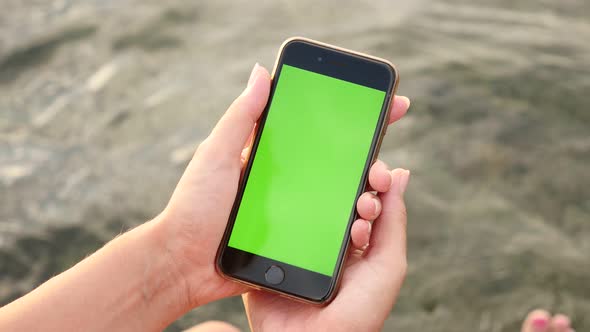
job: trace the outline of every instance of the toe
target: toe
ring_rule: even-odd
[[[552,318],[551,323],[551,332],[570,332],[571,330],[571,323],[569,317],[566,316],[562,314],[557,314]]]
[[[534,310],[528,314],[523,324],[521,332],[549,332],[550,325],[551,321],[551,316],[547,311],[543,310]]]

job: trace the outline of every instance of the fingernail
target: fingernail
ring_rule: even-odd
[[[380,206],[379,207],[380,202],[377,198],[373,198],[370,200],[372,200],[374,207],[373,206],[374,212],[374,216],[376,216],[378,215]]]
[[[250,87],[254,82],[257,75],[258,70],[257,70],[260,65],[259,65],[257,61],[254,66],[252,70],[248,80],[247,87]]]
[[[368,226],[367,230],[368,234],[368,239],[366,244],[362,246],[361,250],[363,251],[367,249],[370,243],[370,239],[372,231],[372,222],[368,221],[367,220]]]
[[[398,95],[394,97],[402,99],[406,102],[406,105],[407,103],[409,107],[410,105],[410,98],[409,98],[405,96]]]
[[[409,98],[405,96],[401,96],[402,95],[398,96],[395,97],[397,97],[404,100],[407,105],[407,107],[408,107],[406,112],[409,112],[411,104],[411,102]]]
[[[536,331],[545,331],[547,327],[548,323],[548,320],[545,318],[537,318],[532,321],[532,323],[533,329]]]
[[[409,181],[410,175],[410,171],[406,170],[403,170],[400,175],[399,178],[399,188],[400,192],[399,192],[402,196],[405,192]]]
[[[411,105],[411,101],[408,97],[404,96],[400,96],[404,99],[405,99],[405,100],[408,105],[408,109]]]

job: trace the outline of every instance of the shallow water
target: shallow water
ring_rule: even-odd
[[[491,331],[514,331],[528,310],[538,306],[571,314],[577,331],[589,330],[590,294],[590,173],[587,166],[590,161],[590,43],[590,3],[582,0],[554,1],[473,1],[459,0],[398,2],[308,1],[217,1],[213,3],[177,1],[4,1],[0,18],[0,303],[6,303],[76,262],[120,232],[150,218],[162,209],[192,152],[244,85],[252,65],[257,61],[270,68],[280,43],[289,36],[301,35],[388,58],[396,64],[402,76],[399,92],[413,98],[410,114],[388,131],[381,156],[391,166],[412,169],[412,179],[407,197],[409,213],[409,276],[385,330]],[[172,332],[206,319],[225,319],[246,329],[247,325],[240,300],[236,298],[199,308],[168,328]]]

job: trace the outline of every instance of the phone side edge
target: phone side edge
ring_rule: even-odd
[[[393,107],[395,97],[400,79],[399,74],[395,66],[388,60],[376,57],[365,55],[373,60],[383,63],[390,72],[392,79],[391,86],[385,98],[387,103],[387,107],[379,132],[379,137],[377,143],[371,147],[372,151],[370,157],[366,159],[369,166],[365,165],[369,170],[376,161],[380,151],[382,142],[386,132]],[[350,236],[350,230],[355,219],[353,216],[353,220],[348,226],[347,232],[348,240],[345,245],[343,257],[340,259],[340,263],[336,275],[335,281],[325,297],[313,303],[317,305],[327,305],[337,296],[341,283],[344,267],[348,258],[352,240]],[[346,50],[348,49],[339,48],[345,52],[350,52],[356,55],[363,55],[362,53]],[[368,171],[365,177],[364,176],[363,186],[366,187],[368,183]],[[329,44],[319,43],[326,46],[333,47]],[[355,217],[359,214],[355,211]]]
[[[234,277],[223,270],[222,260],[225,249],[229,244],[229,240],[235,219],[238,206],[239,205],[238,198],[244,189],[246,180],[245,176],[248,167],[251,167],[251,161],[250,159],[253,152],[251,148],[246,159],[247,163],[240,171],[240,177],[238,186],[230,214],[221,240],[216,252],[215,259],[215,269],[217,273],[227,280],[229,280],[243,284],[256,289],[261,289],[256,285],[252,284],[240,279]],[[285,48],[291,41],[297,38],[289,38],[283,42],[279,49],[271,72],[270,81],[271,90],[263,112],[255,124],[255,130],[252,145],[259,139],[260,131],[260,121],[268,110],[268,103],[272,97],[272,89],[274,86],[274,82],[277,69],[282,57]]]

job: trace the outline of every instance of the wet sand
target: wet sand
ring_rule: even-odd
[[[590,134],[590,69],[589,65],[590,3],[583,1],[497,1],[492,4],[462,0],[397,2],[381,0],[360,4],[350,1],[282,1],[193,3],[185,1],[5,1],[0,17],[0,304],[7,303],[78,261],[117,234],[154,216],[163,208],[191,154],[244,85],[254,62],[271,67],[279,45],[289,36],[301,35],[388,58],[398,65],[402,79],[399,92],[413,98],[410,114],[388,131],[380,156],[391,166],[412,169],[412,179],[407,196],[409,216],[409,274],[397,304],[385,326],[385,331],[515,331],[527,311],[538,306],[571,314],[577,331],[590,330],[590,189]],[[167,330],[176,331],[206,319],[223,319],[248,329],[239,297],[200,307],[175,323]]]

